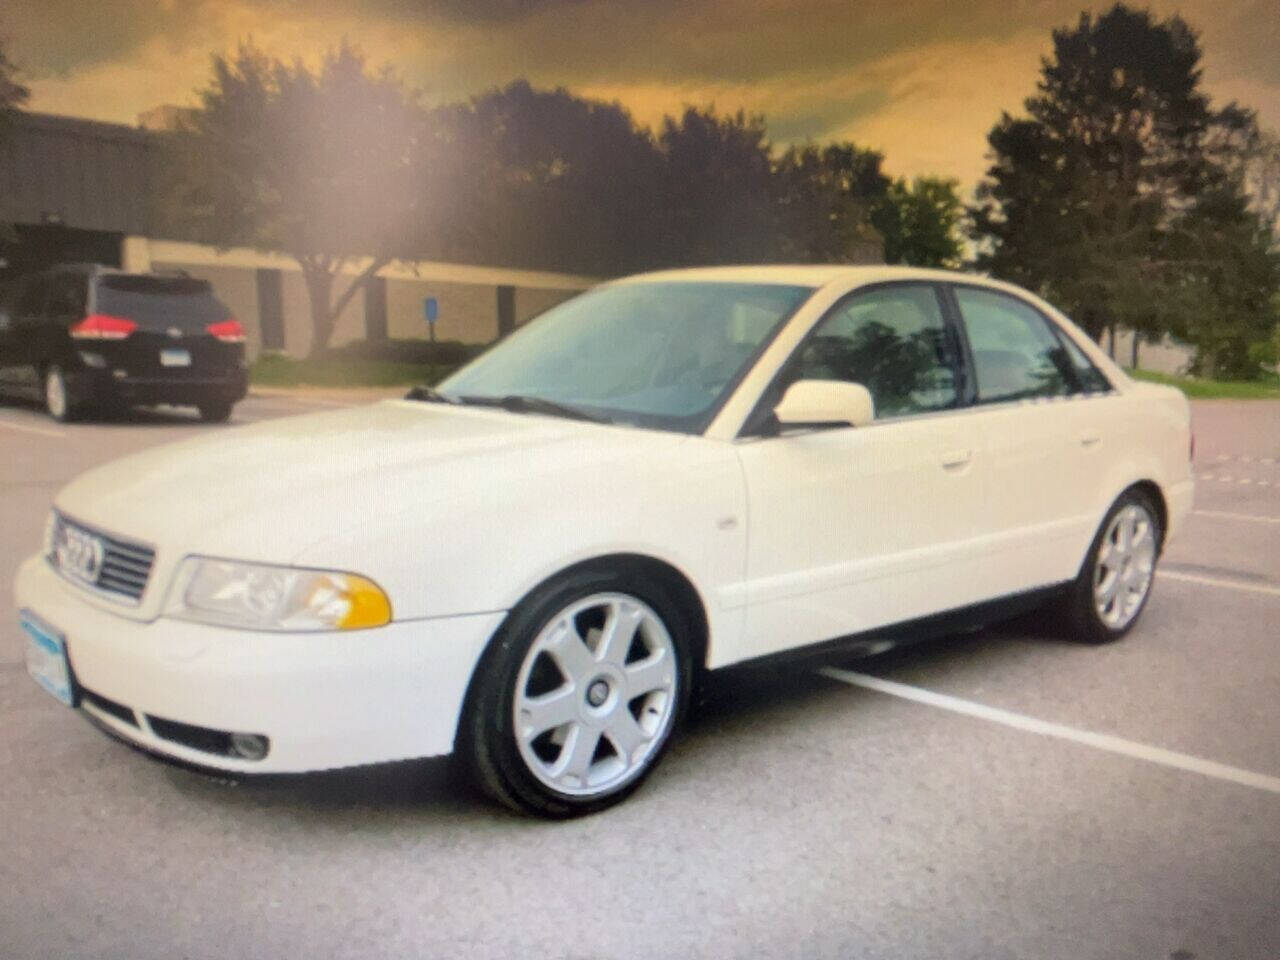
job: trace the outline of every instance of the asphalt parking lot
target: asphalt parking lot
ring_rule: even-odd
[[[664,764],[641,793],[607,814],[559,825],[523,819],[479,800],[446,760],[235,784],[159,763],[103,736],[27,679],[12,600],[0,626],[0,958],[424,957],[633,958],[673,957],[1104,958],[1275,960],[1280,957],[1280,402],[1197,402],[1197,510],[1167,554],[1145,619],[1126,641],[1099,650],[1067,644],[1033,620],[863,660],[715,679]],[[18,562],[35,548],[51,497],[81,470],[142,446],[344,402],[327,396],[247,399],[227,426],[206,426],[179,414],[156,414],[118,423],[58,425],[23,405],[0,406],[0,580],[7,591]]]

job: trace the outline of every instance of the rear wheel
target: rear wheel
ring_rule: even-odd
[[[51,364],[45,371],[43,379],[43,391],[46,410],[53,419],[60,422],[68,422],[74,418],[74,409],[71,403],[65,373],[59,365]]]
[[[214,401],[200,404],[198,408],[201,420],[207,422],[214,422],[219,423],[228,421],[232,411],[233,403],[229,401]]]
[[[570,574],[536,590],[512,612],[481,663],[462,723],[462,745],[482,786],[497,799],[521,811],[555,819],[595,812],[617,803],[634,791],[657,764],[686,706],[691,679],[689,631],[683,615],[659,582],[609,569]]]
[[[1106,643],[1123,637],[1136,623],[1150,596],[1163,535],[1158,513],[1148,496],[1138,490],[1129,490],[1118,499],[1106,516],[1092,544],[1080,573],[1065,599],[1066,610],[1074,638],[1087,643]]]

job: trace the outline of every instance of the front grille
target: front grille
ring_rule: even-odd
[[[74,582],[136,603],[144,592],[156,554],[152,547],[122,540],[56,513],[53,541],[55,545],[61,541],[64,528],[76,531],[80,535],[95,538],[102,544],[101,562],[94,578],[90,579],[81,570],[65,567],[56,545],[49,560],[61,574]]]

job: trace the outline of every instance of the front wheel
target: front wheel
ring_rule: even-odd
[[[609,570],[574,573],[538,589],[513,610],[481,664],[463,722],[462,743],[482,786],[495,798],[523,812],[556,819],[598,811],[619,802],[635,790],[657,764],[684,709],[691,681],[689,631],[679,610],[659,583]]]
[[[1126,492],[1113,504],[1095,537],[1080,573],[1064,600],[1074,639],[1093,644],[1110,642],[1123,636],[1133,627],[1149,599],[1163,535],[1158,513],[1147,495],[1136,489]]]

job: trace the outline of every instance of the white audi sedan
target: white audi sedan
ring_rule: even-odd
[[[90,471],[58,493],[42,549],[22,565],[15,588],[32,676],[51,693],[121,738],[166,757],[232,772],[305,771],[460,752],[493,796],[527,812],[558,818],[600,809],[629,795],[660,760],[701,672],[841,642],[856,650],[983,623],[1049,603],[1074,637],[1095,644],[1125,635],[1147,602],[1159,553],[1191,508],[1189,405],[1177,390],[1133,382],[1055,308],[1016,287],[962,274],[887,267],[743,267],[662,272],[611,282],[550,310],[441,383],[399,400],[236,428],[146,451]]]

